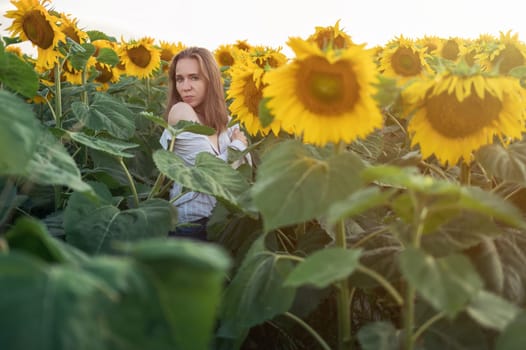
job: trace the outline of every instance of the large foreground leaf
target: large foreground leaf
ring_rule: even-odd
[[[63,185],[80,192],[93,192],[90,186],[82,180],[80,171],[75,161],[66,150],[61,141],[57,139],[48,131],[42,130],[37,140],[38,145],[32,157],[25,170],[25,176],[32,182],[43,185]]]
[[[9,52],[3,52],[3,47],[0,53],[0,82],[10,89],[26,97],[31,98],[35,96],[39,85],[39,78],[32,65],[20,58],[16,54]]]
[[[86,350],[106,348],[100,335],[105,326],[102,315],[105,311],[99,307],[101,299],[109,300],[117,296],[99,280],[88,274],[81,273],[78,269],[70,265],[50,267],[26,255],[11,253],[7,255],[0,255],[0,344],[1,349],[29,349],[60,350],[73,349]]]
[[[166,237],[169,231],[174,227],[176,214],[174,206],[164,199],[151,199],[140,203],[139,207],[134,209],[121,210],[107,201],[95,201],[81,193],[72,193],[64,214],[64,227],[67,241],[80,249],[93,254],[111,251],[113,241],[132,241],[156,237]]]
[[[257,325],[289,310],[294,298],[296,289],[284,286],[283,282],[294,266],[289,259],[280,259],[278,255],[266,249],[264,244],[265,234],[254,242],[233,279],[228,286],[223,301],[221,311],[221,323],[218,333],[221,337],[235,339],[253,326]]]
[[[256,205],[262,214],[264,225],[266,231],[279,227],[306,221],[322,215],[326,212],[329,205],[336,201],[344,199],[361,185],[359,174],[364,165],[359,158],[349,153],[344,153],[332,156],[325,159],[315,154],[313,150],[298,142],[292,141],[279,144],[265,154],[258,172],[256,182],[252,188],[252,194]]]
[[[22,100],[11,93],[4,91],[0,91],[0,174],[22,174],[36,149],[38,136],[40,132],[39,124],[32,111],[29,105]]]
[[[172,327],[178,349],[209,350],[226,273],[231,263],[230,258],[221,247],[206,243],[187,240],[163,239],[157,238],[131,245],[125,245],[123,251],[134,258],[147,268],[159,287],[159,296],[163,310]]]

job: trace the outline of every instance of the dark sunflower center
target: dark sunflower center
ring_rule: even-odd
[[[524,57],[518,48],[513,45],[507,45],[499,54],[495,59],[494,62],[500,62],[499,69],[500,74],[507,74],[512,68],[524,65],[525,61]]]
[[[95,66],[99,74],[95,80],[98,82],[102,83],[106,83],[110,81],[113,76],[113,75],[112,71],[105,66],[100,64],[101,63],[96,63]]]
[[[406,47],[401,47],[396,50],[391,59],[391,63],[392,67],[396,74],[403,76],[414,76],[419,74],[422,70],[422,66],[420,61],[420,57],[411,49]]]
[[[469,66],[473,66],[475,64],[476,60],[475,55],[476,57],[476,52],[473,50],[466,54],[466,56],[464,58],[466,62]]]
[[[484,98],[480,99],[477,95],[471,95],[460,102],[456,98],[455,94],[449,95],[445,92],[439,95],[430,97],[427,101],[426,107],[427,113],[427,118],[435,131],[449,138],[460,138],[467,137],[490,125],[498,120],[502,105],[499,99],[486,93]]]
[[[460,52],[458,44],[455,40],[447,40],[442,49],[441,53],[443,58],[454,61],[456,60]]]
[[[232,66],[234,63],[234,59],[232,55],[228,52],[223,52],[225,51],[219,53],[219,64],[222,66]]]
[[[432,43],[426,43],[425,45],[426,49],[426,53],[429,54],[433,53],[432,52],[438,48],[436,44]]]
[[[259,103],[262,98],[262,93],[261,89],[258,89],[255,84],[251,77],[248,77],[245,82],[245,84],[243,92],[245,104],[249,111],[251,113],[255,116],[259,116]]]
[[[139,45],[141,46],[131,48],[127,50],[130,60],[136,65],[142,68],[146,68],[151,61],[151,54],[149,50],[145,47],[143,45]]]
[[[77,32],[74,27],[70,26],[63,28],[62,31],[67,37],[68,37],[77,43],[80,43],[80,38],[77,33]]]
[[[297,72],[296,89],[299,98],[306,108],[316,114],[329,115],[337,115],[343,113],[352,109],[359,97],[359,86],[356,75],[349,63],[343,62],[330,63],[325,59],[321,57],[310,57],[300,63],[300,67]]]
[[[40,48],[45,50],[52,46],[55,34],[51,25],[46,18],[40,11],[36,10],[28,11],[24,16],[22,26],[25,34],[29,40]]]
[[[161,54],[161,60],[168,62],[172,62],[171,61],[174,55],[172,51],[168,49],[162,49]]]

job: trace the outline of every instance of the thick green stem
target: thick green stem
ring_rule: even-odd
[[[460,179],[460,183],[464,185],[468,185],[468,187],[471,183],[471,165],[464,162],[462,162],[461,165]]]
[[[385,288],[387,292],[391,295],[397,304],[401,306],[404,302],[402,297],[390,282],[385,279],[384,277],[373,270],[361,265],[357,266],[357,270],[369,276],[378,282],[381,286]]]
[[[416,292],[414,287],[407,283],[406,288],[406,300],[404,312],[404,318],[405,340],[405,350],[413,350],[414,346],[413,332],[414,322],[414,300]]]
[[[443,312],[439,312],[425,322],[413,335],[413,342],[416,342],[418,339],[423,333],[425,331],[432,325],[439,320],[445,317],[447,313]]]
[[[134,181],[124,162],[122,157],[119,157],[119,162],[123,169],[127,177],[130,184],[134,198],[136,206],[137,207],[139,206],[139,202],[138,195]]]
[[[349,288],[347,278],[337,282],[337,292],[338,290],[337,301],[338,327],[338,350],[346,350],[351,349],[352,345],[351,325],[350,300]],[[343,248],[346,248],[346,235],[344,221],[343,219],[337,223],[335,236],[336,246]]]
[[[404,316],[405,344],[405,350],[413,350],[415,339],[413,336],[414,322],[414,314],[415,310],[414,303],[416,295],[416,290],[410,283],[406,283],[406,294]],[[414,248],[419,248],[422,234],[423,234],[425,221],[428,213],[427,207],[421,205],[415,193],[410,193],[414,208],[414,219],[415,231],[411,243]]]
[[[56,123],[56,127],[61,129],[62,125],[62,112],[61,89],[61,64],[55,64],[54,74],[55,84],[55,107]]]
[[[152,198],[159,193],[159,191],[163,182],[164,182],[165,176],[164,174],[160,173],[159,174],[148,196],[148,199]]]
[[[304,328],[307,332],[313,336],[313,337],[320,345],[324,350],[332,350],[329,346],[317,332],[305,322],[300,318],[291,313],[285,311],[284,315],[290,318],[296,322]]]

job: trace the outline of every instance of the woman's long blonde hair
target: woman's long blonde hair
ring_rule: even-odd
[[[178,61],[183,58],[192,58],[197,60],[202,74],[207,83],[206,95],[202,103],[198,106],[196,111],[202,124],[214,128],[219,134],[227,128],[228,118],[228,110],[226,104],[222,81],[221,73],[213,54],[205,48],[197,47],[189,47],[178,53],[173,59],[168,72],[169,76],[169,83],[165,114],[166,121],[172,106],[176,103],[183,101],[176,88],[175,73]]]

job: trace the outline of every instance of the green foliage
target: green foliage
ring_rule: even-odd
[[[198,154],[195,166],[190,166],[172,152],[160,148],[159,137],[165,128],[174,140],[182,131],[211,136],[216,130],[189,121],[171,125],[163,118],[167,79],[161,68],[146,80],[125,76],[102,92],[90,69],[83,84],[50,83],[60,67],[37,75],[33,65],[0,47],[0,223],[0,348],[81,349],[236,349],[257,347],[267,349],[311,349],[313,340],[323,348],[342,348],[351,343],[363,349],[514,349],[523,348],[526,296],[526,247],[524,209],[526,163],[523,140],[506,145],[497,143],[479,149],[471,165],[443,167],[432,158],[423,160],[417,147],[412,147],[402,118],[402,89],[395,80],[380,76],[375,97],[386,116],[384,128],[350,144],[315,147],[283,135],[253,136],[247,151],[230,153],[227,163],[207,153]],[[219,200],[207,227],[211,244],[167,238],[167,233],[177,225],[177,212],[166,194],[174,180],[186,190],[207,193]],[[69,40],[59,48],[73,68],[83,70],[94,56],[98,62],[117,67],[120,59],[113,49],[96,50],[92,43],[79,44]],[[468,76],[480,68],[436,59],[430,63],[438,70],[453,69]],[[260,122],[267,127],[274,119],[263,98],[258,105]],[[254,163],[235,169],[229,164],[250,152]],[[89,40],[114,39],[99,31],[88,31]],[[525,67],[516,67],[509,74],[523,80]],[[30,100],[37,95],[48,99],[44,105]],[[18,38],[4,38],[5,43],[17,42]]]

